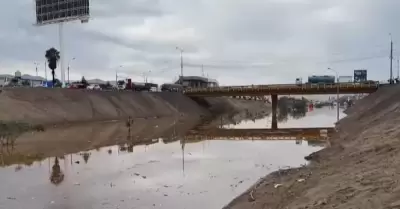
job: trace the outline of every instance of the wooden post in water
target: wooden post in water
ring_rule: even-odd
[[[272,120],[271,129],[275,129],[274,130],[278,129],[277,124],[277,109],[278,95],[274,94],[275,95],[271,95],[272,105]]]

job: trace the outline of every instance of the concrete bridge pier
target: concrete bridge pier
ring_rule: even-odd
[[[275,130],[278,129],[277,120],[277,110],[278,96],[277,94],[273,94],[272,96],[271,94],[272,106],[272,120],[271,129]]]

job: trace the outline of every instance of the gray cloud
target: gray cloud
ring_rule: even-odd
[[[311,74],[331,74],[326,67],[333,67],[341,74],[351,75],[354,68],[368,68],[370,77],[380,80],[388,79],[389,32],[395,42],[395,54],[398,55],[397,47],[400,40],[400,30],[395,26],[400,16],[397,10],[400,6],[400,2],[395,0],[329,0],[325,1],[311,0],[200,0],[196,1],[178,0],[91,0],[91,20],[88,24],[72,23],[65,24],[65,53],[66,65],[72,57],[77,57],[71,64],[72,76],[78,78],[83,75],[90,78],[114,79],[115,72],[120,64],[125,66],[119,71],[138,80],[144,72],[152,71],[149,76],[160,82],[171,81],[180,72],[179,61],[179,53],[174,47],[179,46],[184,48],[184,73],[200,75],[202,65],[206,74],[228,85],[238,82],[242,84],[261,83],[293,82],[296,77],[305,77]],[[35,60],[44,63],[44,51],[53,46],[59,49],[57,25],[38,27],[34,26],[34,2],[30,0],[0,2],[0,22],[2,29],[0,36],[0,65],[1,73],[11,73],[17,69],[32,74]]]

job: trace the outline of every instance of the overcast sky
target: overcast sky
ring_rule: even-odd
[[[218,79],[222,85],[282,83],[293,83],[297,77],[306,77],[313,74],[334,74],[326,69],[332,68],[338,71],[340,75],[353,75],[353,69],[367,68],[369,79],[388,80],[389,70],[390,32],[393,36],[396,57],[400,41],[399,14],[400,0],[91,0],[91,18],[89,23],[72,22],[65,25],[65,56],[65,66],[72,57],[77,58],[71,62],[71,79],[85,78],[115,79],[115,71],[119,68],[121,77],[130,77],[140,81],[144,72],[152,71],[149,75],[149,80],[160,83],[172,81],[180,72],[180,58],[176,46],[183,47],[184,75],[202,75],[201,65],[204,65],[204,73],[210,77]],[[44,76],[44,59],[45,50],[51,47],[59,48],[58,25],[51,25],[39,27],[34,26],[35,20],[34,0],[2,0],[0,4],[1,27],[0,38],[0,73],[12,73],[19,69],[23,74],[35,74],[35,62],[40,62],[39,75]],[[397,62],[394,60],[394,75],[397,76]],[[60,77],[59,67],[56,75]]]

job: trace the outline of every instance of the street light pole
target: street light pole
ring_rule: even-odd
[[[337,82],[336,84],[337,88],[337,96],[336,100],[337,104],[336,103],[337,107],[337,123],[339,120],[339,113],[340,115],[339,111],[340,113],[339,108],[339,85],[340,87],[339,80],[339,75],[337,71],[330,68],[327,69],[332,71],[336,74]]]
[[[143,77],[145,77],[145,83],[149,82],[148,81],[148,77],[151,72],[151,70],[149,70],[148,72],[147,70],[147,74]]]
[[[115,79],[116,83],[117,84],[115,84],[117,88],[118,86],[118,69],[122,68],[124,66],[120,65],[116,70],[115,78],[116,80]]]
[[[47,86],[47,61],[44,62],[45,78],[46,82],[46,88]]]
[[[180,61],[181,73],[181,77],[180,81],[181,79],[181,85],[183,82],[182,78],[183,80],[183,49],[179,47],[176,47],[176,49],[180,51]]]
[[[36,69],[35,68],[36,72],[36,76],[38,76],[38,67],[39,63],[35,62],[34,62]]]
[[[67,76],[68,80],[68,84],[70,84],[70,62],[73,60],[75,60],[75,57],[73,57],[68,63],[67,74],[68,78]]]

